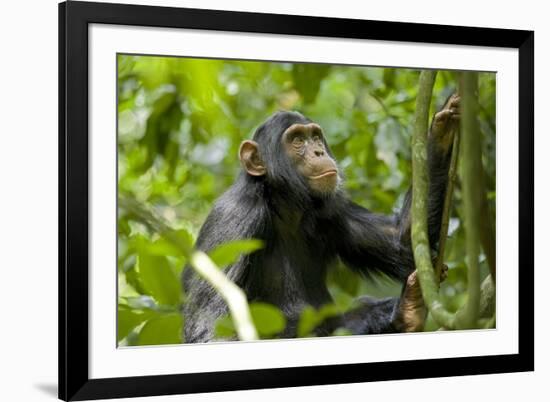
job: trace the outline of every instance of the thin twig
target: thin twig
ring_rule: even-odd
[[[440,281],[443,265],[445,253],[445,249],[448,232],[451,205],[455,182],[457,173],[458,157],[460,142],[460,133],[457,129],[453,129],[453,139],[452,152],[449,170],[448,173],[448,180],[444,203],[438,246],[438,254],[436,262],[435,273],[436,281]]]

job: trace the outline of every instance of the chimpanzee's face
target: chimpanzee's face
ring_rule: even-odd
[[[291,159],[298,173],[302,175],[307,181],[310,188],[314,193],[323,194],[329,194],[335,191],[338,183],[338,169],[336,164],[327,151],[326,144],[321,127],[313,122],[306,124],[293,124],[285,130],[281,138],[283,145],[288,157]]]

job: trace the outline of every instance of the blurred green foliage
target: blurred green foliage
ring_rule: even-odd
[[[172,234],[186,247],[191,248],[198,231],[216,198],[232,184],[240,168],[236,152],[242,140],[251,137],[255,129],[272,113],[278,110],[297,110],[320,124],[346,178],[345,188],[353,200],[374,211],[388,213],[398,208],[411,182],[410,142],[419,71],[401,68],[358,67],[316,64],[282,63],[118,55],[118,195],[145,205],[161,217],[175,230]],[[143,345],[181,343],[181,304],[185,302],[180,283],[180,274],[186,262],[182,253],[155,228],[130,208],[119,205],[118,228],[118,345]],[[329,274],[328,285],[336,303],[317,311],[312,308],[305,309],[299,324],[299,334],[306,337],[322,319],[351,307],[353,298],[365,294],[380,297],[399,295],[400,285],[382,276],[368,282],[340,265]],[[449,265],[449,277],[440,290],[447,308],[455,312],[465,299],[466,281],[464,234],[461,212],[461,189],[456,183],[445,262]],[[495,199],[495,73],[479,73],[480,125],[484,148],[483,157],[490,209],[494,223]],[[284,317],[275,307],[255,302],[251,307],[252,317],[262,338],[274,337],[285,325]],[[436,111],[457,87],[453,71],[440,71],[435,85],[432,112]],[[235,259],[240,252],[251,252],[262,245],[253,242],[249,244],[228,245],[212,252],[211,257],[222,266]],[[231,320],[226,317],[218,321],[217,334],[223,338],[235,334]],[[485,256],[481,253],[482,279],[488,274]],[[426,330],[437,329],[429,317]]]

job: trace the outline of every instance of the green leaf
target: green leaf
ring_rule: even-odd
[[[189,230],[185,229],[177,229],[179,230],[174,230],[167,232],[162,236],[167,239],[179,248],[181,252],[180,255],[182,254],[187,258],[192,249],[193,245],[195,241],[194,237]]]
[[[270,304],[257,302],[257,303],[250,303],[250,310],[253,321],[258,332],[262,336],[270,336],[283,331],[286,325],[286,319],[282,312],[276,307]]]
[[[158,310],[158,307],[154,300],[151,296],[145,295],[134,297],[119,297],[119,305],[123,303],[132,309],[137,310],[147,309],[148,310]]]
[[[256,302],[250,304],[250,311],[253,322],[259,334],[263,337],[270,337],[283,331],[286,325],[286,319],[282,312],[275,306],[265,303]],[[230,315],[226,315],[216,320],[215,329],[216,338],[232,338],[236,336],[236,330],[232,319]]]
[[[160,238],[149,245],[148,251],[151,255],[160,256],[174,256],[178,257],[182,255],[182,253],[180,249],[172,243],[164,238]]]
[[[188,255],[194,242],[194,239],[191,233],[185,229],[180,229],[176,230],[171,230],[161,234],[160,238],[154,241],[149,240],[145,235],[138,233],[133,234],[129,239],[128,244],[129,249],[139,253],[145,253],[157,256],[171,256],[180,257]]]
[[[336,316],[342,312],[337,305],[333,304],[326,304],[316,311],[312,306],[308,306],[302,310],[298,324],[298,337],[304,337],[312,335],[314,329],[330,317]]]
[[[124,306],[119,305],[118,309],[117,324],[117,341],[119,342],[123,339],[136,327],[144,321],[152,317],[155,313],[151,311],[146,311],[134,310],[130,308]]]
[[[127,283],[135,289],[137,293],[141,294],[145,293],[141,282],[139,276],[139,274],[135,268],[136,264],[134,263],[125,273],[125,279]],[[137,261],[137,258],[133,260]],[[122,296],[123,295],[119,293],[119,295],[121,295]]]
[[[353,334],[349,329],[345,328],[337,328],[332,334],[332,336],[346,336],[353,335]]]
[[[181,295],[181,289],[180,280],[172,269],[166,257],[155,256],[142,252],[138,256],[138,270],[141,283],[146,293],[154,297],[157,302],[161,304],[175,305],[179,304]]]
[[[343,292],[336,292],[334,296],[334,302],[337,308],[340,312],[343,312],[349,309],[352,305],[354,301],[353,297]]]
[[[308,103],[314,101],[318,92],[322,81],[330,71],[330,66],[324,65],[316,65],[297,63],[293,65],[293,69],[292,69],[294,84],[296,88]]]
[[[359,274],[349,269],[340,263],[335,268],[330,270],[328,274],[327,283],[334,285],[329,288],[334,299],[337,292],[344,292],[351,296],[358,296],[359,287],[362,279]]]
[[[237,261],[242,254],[249,254],[263,247],[263,243],[261,240],[253,239],[248,239],[246,240],[238,240],[225,243],[211,250],[208,254],[217,266],[221,268],[232,264]]]
[[[215,325],[215,332],[216,338],[232,338],[237,336],[237,335],[232,319],[228,314],[217,319]]]
[[[181,334],[183,322],[182,315],[175,313],[168,314],[165,314],[152,318],[146,322],[139,334],[137,345],[152,345],[175,344],[182,343]]]
[[[308,306],[303,309],[298,323],[297,332],[298,337],[303,337],[308,336],[319,323],[317,312],[312,306]]]

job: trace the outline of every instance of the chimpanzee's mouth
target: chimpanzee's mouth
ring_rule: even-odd
[[[331,169],[324,172],[319,175],[315,176],[310,176],[309,178],[313,180],[314,180],[326,177],[332,176],[337,174],[337,170],[333,169]]]

